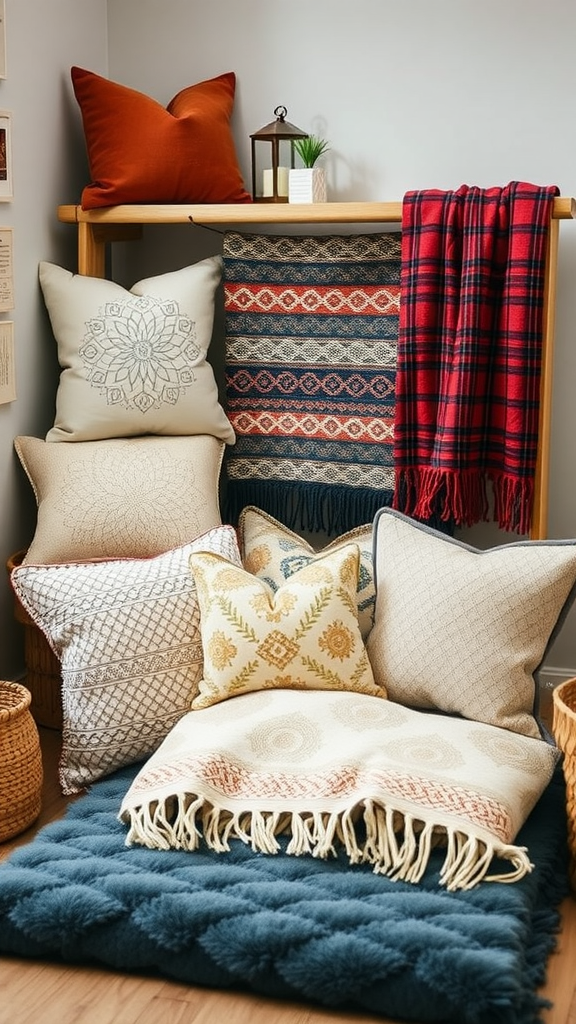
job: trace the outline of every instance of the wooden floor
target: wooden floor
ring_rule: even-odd
[[[376,1024],[397,1024],[372,1015],[339,1013],[310,1007],[304,1004],[278,1002],[242,994],[197,989],[158,979],[134,977],[96,969],[72,968],[9,958],[0,960],[0,1024]],[[563,924],[558,951],[550,958],[547,983],[542,994],[554,1002],[553,1008],[545,1013],[546,1024],[576,1024],[576,900],[568,899],[563,906]],[[15,848],[29,841],[39,827],[62,814],[67,803],[58,790],[56,770],[59,747],[59,733],[41,729],[45,777],[42,814],[35,826],[13,841],[0,845],[0,860]]]

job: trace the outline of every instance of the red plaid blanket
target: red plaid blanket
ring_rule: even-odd
[[[417,518],[428,519],[435,514],[460,526],[488,519],[490,483],[493,495],[493,517],[503,529],[527,533],[530,525],[537,450],[545,257],[552,202],[559,189],[514,182],[503,188],[482,189],[463,185],[454,193],[435,190],[408,192],[403,201],[401,290],[394,441],[395,506]]]

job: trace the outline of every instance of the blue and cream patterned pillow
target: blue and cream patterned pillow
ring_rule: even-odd
[[[220,404],[213,370],[206,358],[212,335],[215,293],[221,278],[221,257],[214,256],[177,271],[138,282],[129,291],[111,281],[71,273],[49,262],[40,263],[39,279],[57,345],[61,373],[56,399],[56,420],[47,435],[47,441],[84,441],[144,435],[211,435],[229,443],[234,441],[234,431]]]
[[[239,544],[244,567],[265,582],[275,591],[293,574],[321,555],[310,543],[265,512],[253,506],[246,506],[241,513],[238,525]],[[352,542],[357,543],[360,554],[357,589],[358,619],[362,637],[365,641],[373,624],[375,593],[372,560],[372,523],[356,528],[335,539],[322,549],[322,555],[335,551]]]

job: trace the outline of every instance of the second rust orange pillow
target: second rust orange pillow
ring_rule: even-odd
[[[144,94],[78,67],[72,67],[71,74],[74,92],[81,111],[92,182],[83,189],[81,202],[84,209],[134,203],[238,203],[251,201],[242,179],[230,125],[235,93],[235,74],[230,72],[188,87],[177,94],[166,107]]]

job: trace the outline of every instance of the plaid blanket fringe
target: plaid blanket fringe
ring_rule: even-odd
[[[492,502],[492,516],[502,529],[526,534],[530,529],[538,439],[544,272],[552,200],[559,192],[556,186],[541,187],[513,181],[507,187],[484,190],[463,185],[455,193],[436,190],[407,193],[403,201],[401,300],[399,327],[394,448],[395,474],[395,507],[417,518],[427,520],[433,513],[460,526],[488,519]]]

